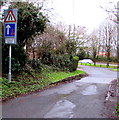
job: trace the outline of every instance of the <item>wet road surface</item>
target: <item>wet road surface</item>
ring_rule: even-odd
[[[107,92],[109,84],[111,81],[117,78],[117,73],[106,68],[98,68],[87,66],[81,66],[80,64],[81,69],[82,69],[88,73],[90,75],[87,77],[83,78],[80,80],[73,81],[72,83],[61,84],[61,85],[50,88],[44,91],[35,93],[31,95],[26,96],[17,98],[4,103],[2,108],[3,110],[3,118],[106,118],[107,116],[106,117],[104,106],[105,96]]]

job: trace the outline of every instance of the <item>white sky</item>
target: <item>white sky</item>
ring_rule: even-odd
[[[50,21],[54,24],[58,24],[56,23],[62,22],[64,24],[69,25],[73,24],[77,25],[86,26],[86,28],[90,31],[91,31],[96,28],[103,22],[106,17],[107,19],[107,13],[99,6],[106,7],[108,6],[109,9],[109,2],[114,2],[115,4],[119,1],[117,0],[47,0],[48,2],[48,8],[53,8],[54,10],[50,12],[53,12],[52,17],[53,19]],[[35,0],[37,1],[41,1],[43,0]],[[26,0],[22,0],[24,1]]]
[[[88,27],[86,28],[92,31],[94,29],[98,27],[100,23],[104,21],[105,18],[107,18],[107,13],[101,8],[100,7],[100,6],[105,7],[109,6],[109,2],[114,1],[115,4],[116,2],[117,4],[118,0],[52,0],[52,4],[51,5],[54,9],[53,11],[55,15],[53,22],[55,23],[62,22],[65,24],[69,25],[71,24],[80,25]]]

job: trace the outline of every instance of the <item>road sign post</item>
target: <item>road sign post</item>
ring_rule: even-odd
[[[8,81],[11,82],[11,44],[9,47],[9,70],[8,77]]]
[[[4,17],[5,15],[4,19],[5,17],[4,22],[4,32],[5,44],[9,44],[9,70],[8,77],[8,81],[11,82],[11,55],[12,51],[11,46],[12,44],[16,44],[17,38],[17,9],[9,9],[4,11]]]

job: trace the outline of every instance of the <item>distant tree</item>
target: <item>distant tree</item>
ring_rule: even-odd
[[[115,42],[116,36],[115,37],[116,28],[115,24],[112,22],[108,20],[109,21],[107,21],[103,23],[101,28],[102,32],[102,36],[104,51],[106,52],[107,60],[107,66],[109,66],[111,51],[112,53],[112,49]]]
[[[94,65],[96,65],[96,60],[98,56],[98,52],[100,51],[100,36],[98,36],[98,32],[99,31],[95,30],[89,35],[89,43],[88,41],[90,49],[90,51],[92,56],[93,62],[94,60]]]
[[[102,6],[100,7],[104,9],[102,10],[104,10],[108,13],[109,17],[108,19],[109,19],[117,24],[117,39],[119,39],[119,2],[117,1],[112,1],[114,2],[110,2],[106,5],[108,5],[108,7],[102,7]],[[119,45],[117,41],[119,40],[117,40],[115,42],[116,44],[115,45],[116,47],[117,59],[119,63]],[[119,66],[118,65],[118,67],[119,67]]]
[[[77,55],[79,53],[80,55],[81,51],[83,54],[82,49],[82,48],[86,48],[87,47],[86,44],[88,40],[87,37],[88,39],[87,35],[87,31],[86,27],[82,26],[71,26],[70,24],[68,32],[68,37],[69,39],[74,41],[75,43],[75,47]]]

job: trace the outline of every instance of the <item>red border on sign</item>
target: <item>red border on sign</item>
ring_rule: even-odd
[[[12,11],[13,10],[9,10],[9,11],[4,21],[5,22],[16,22],[16,19]],[[14,19],[15,20],[10,21],[6,21],[7,18],[10,13],[10,11],[12,15]]]

